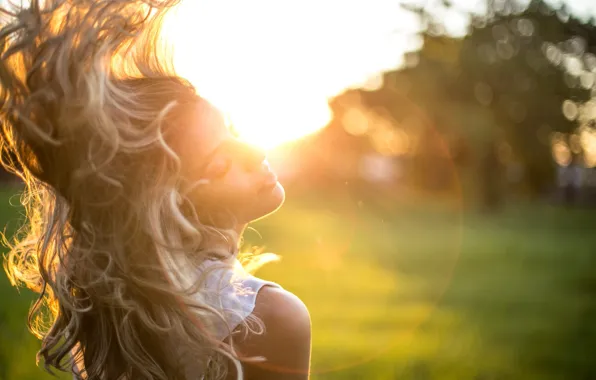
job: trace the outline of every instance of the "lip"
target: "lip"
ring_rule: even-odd
[[[263,175],[261,185],[261,190],[266,190],[273,187],[277,184],[278,180],[278,179],[277,175],[273,172],[268,170],[263,173]]]

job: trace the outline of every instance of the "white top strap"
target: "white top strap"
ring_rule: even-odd
[[[221,312],[226,320],[227,326],[222,325],[221,321],[215,326],[216,336],[218,339],[222,340],[228,336],[230,331],[235,329],[253,312],[256,304],[256,297],[261,288],[268,286],[281,287],[273,282],[263,280],[251,275],[243,270],[239,262],[235,262],[235,267],[222,266],[216,261],[207,261],[201,265],[201,269],[207,271],[207,276],[204,283],[205,299],[207,304]]]

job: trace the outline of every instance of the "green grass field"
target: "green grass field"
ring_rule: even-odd
[[[301,297],[310,309],[313,323],[313,379],[596,379],[596,365],[592,365],[592,353],[596,351],[596,232],[596,212],[585,210],[570,210],[544,205],[510,206],[506,211],[494,216],[460,212],[455,204],[391,202],[375,195],[358,201],[340,193],[325,198],[290,194],[288,203],[279,213],[256,224],[246,237],[249,243],[263,246],[283,257],[280,262],[270,264],[259,272],[260,276],[278,282]],[[47,379],[34,364],[35,341],[25,330],[25,316],[31,297],[8,287],[5,276],[0,276],[0,379]],[[0,226],[17,215],[18,209],[8,206],[8,189],[0,197]]]

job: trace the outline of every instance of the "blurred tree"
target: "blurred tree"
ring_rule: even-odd
[[[532,0],[524,5],[518,0],[485,0],[485,10],[481,13],[469,13],[470,28],[458,37],[450,36],[446,13],[433,11],[441,7],[457,7],[450,3],[406,7],[420,15],[425,27],[422,33],[424,43],[420,52],[406,54],[402,69],[383,74],[383,85],[375,90],[351,90],[335,98],[331,105],[335,116],[330,126],[309,141],[308,148],[321,153],[314,165],[319,172],[335,172],[338,181],[357,174],[359,156],[376,150],[381,154],[374,141],[389,125],[407,136],[407,150],[394,155],[395,160],[409,167],[404,171],[410,183],[435,190],[454,190],[452,169],[456,166],[465,188],[489,202],[501,199],[500,189],[520,188],[536,196],[554,188],[556,173],[551,144],[553,133],[559,132],[558,138],[574,132],[590,118],[596,119],[596,101],[588,108],[585,103],[596,93],[596,32],[593,20],[579,20],[569,15],[565,7],[554,9],[541,0]],[[582,155],[581,149],[569,149],[573,154]]]
[[[414,63],[400,72],[388,73],[385,77],[385,85],[378,91],[362,95],[370,107],[384,106],[396,120],[403,122],[412,115],[412,110],[419,107],[427,122],[442,133],[447,141],[461,146],[462,138],[475,148],[469,157],[476,157],[477,168],[482,171],[481,158],[486,155],[485,147],[494,145],[489,142],[505,138],[511,154],[499,155],[500,160],[516,160],[524,170],[525,183],[532,193],[537,194],[551,187],[554,181],[554,163],[551,157],[550,134],[556,131],[568,133],[577,129],[576,117],[562,110],[565,101],[578,106],[592,97],[590,91],[594,86],[594,76],[584,76],[589,71],[580,68],[585,54],[596,50],[595,25],[572,18],[564,7],[555,11],[541,0],[534,0],[525,6],[514,0],[486,0],[486,14],[470,16],[472,26],[464,38],[451,38],[443,25],[447,20],[438,18],[431,7],[408,7],[421,14],[428,27],[424,33],[425,45],[420,53],[405,60]],[[424,151],[424,143],[419,146]],[[453,6],[446,2],[445,7]]]
[[[476,26],[464,41],[461,51],[461,63],[462,71],[457,84],[463,93],[491,110],[498,125],[503,131],[507,140],[523,164],[527,181],[533,191],[541,191],[552,184],[554,175],[549,139],[541,139],[540,135],[555,131],[572,132],[577,126],[574,120],[567,118],[562,111],[564,100],[585,101],[590,98],[590,93],[580,86],[579,78],[559,69],[549,58],[549,46],[561,45],[561,51],[568,40],[579,35],[589,36],[594,27],[571,18],[566,22],[540,0],[532,2],[523,12],[512,12],[502,5],[515,2],[490,1],[494,15],[487,21],[476,20]]]

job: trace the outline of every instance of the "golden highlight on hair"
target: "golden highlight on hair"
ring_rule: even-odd
[[[24,285],[39,293],[39,298],[29,311],[30,330],[43,341],[38,356],[48,371],[78,371],[77,377],[91,379],[187,379],[179,352],[192,353],[192,361],[204,369],[204,379],[223,378],[231,362],[240,379],[242,370],[231,341],[221,342],[213,337],[213,323],[221,314],[207,305],[199,291],[200,281],[191,281],[189,271],[211,256],[222,259],[235,255],[239,239],[233,232],[202,224],[187,196],[188,183],[181,177],[180,159],[175,152],[176,129],[185,122],[193,109],[205,103],[188,82],[175,75],[164,43],[158,38],[165,15],[178,2],[170,0],[32,0],[25,6],[0,7],[0,145],[4,167],[20,176],[26,185],[22,198],[28,221],[10,244],[4,267],[13,285]],[[217,250],[204,242],[221,236],[228,245]]]

